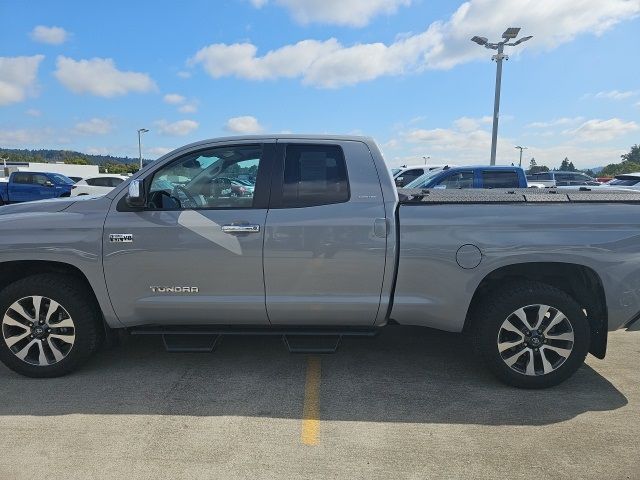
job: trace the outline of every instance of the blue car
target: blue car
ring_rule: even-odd
[[[487,189],[498,188],[527,188],[527,181],[525,173],[523,169],[519,167],[509,166],[488,166],[445,167],[441,170],[428,172],[406,185],[404,188],[447,189],[465,189],[474,188],[479,189],[483,188]]]
[[[69,197],[74,183],[71,179],[61,174],[45,172],[15,172],[10,175],[8,182],[0,182],[0,205],[61,197]]]

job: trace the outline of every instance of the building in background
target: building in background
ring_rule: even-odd
[[[60,163],[19,162],[5,162],[0,170],[0,179],[6,179],[12,172],[19,171],[31,171],[57,173],[64,175],[68,177],[81,178],[93,177],[99,175],[99,169],[98,165],[80,165]]]

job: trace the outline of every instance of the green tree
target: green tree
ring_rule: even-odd
[[[78,157],[73,157],[75,158],[69,158],[64,160],[65,165],[66,164],[83,165],[90,165],[90,163],[87,159]]]
[[[640,172],[640,145],[636,144],[631,147],[628,153],[621,155],[623,162],[616,164],[609,164],[600,172],[600,176],[613,176],[628,173]]]
[[[559,168],[560,171],[577,171],[577,170],[573,164],[573,163],[569,161],[568,157],[565,157],[565,158],[562,162]]]
[[[630,149],[629,153],[621,155],[623,162],[630,162],[639,163],[640,165],[640,145],[638,144],[634,144]]]

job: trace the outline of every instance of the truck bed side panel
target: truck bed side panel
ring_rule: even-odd
[[[640,312],[640,206],[628,204],[544,204],[522,203],[518,204],[444,205],[401,205],[399,211],[400,233],[400,253],[397,282],[391,318],[403,324],[422,325],[450,331],[461,331],[473,295],[481,281],[494,270],[512,264],[532,262],[556,262],[576,264],[591,268],[599,275],[603,285],[609,314],[608,323],[610,330],[618,328]],[[456,260],[456,253],[461,246],[476,245],[482,253],[480,264],[474,268],[461,268]]]

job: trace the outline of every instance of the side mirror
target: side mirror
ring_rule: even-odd
[[[44,185],[47,187],[52,187],[54,186],[53,182],[49,181],[51,180],[46,180],[48,181],[45,181]]]
[[[402,177],[396,177],[395,179],[395,183],[396,187],[403,187],[404,185],[404,178]]]
[[[128,193],[126,198],[126,202],[129,207],[136,208],[143,208],[145,205],[145,196],[143,191],[144,187],[142,181],[138,180],[134,180],[129,183],[128,188]]]

